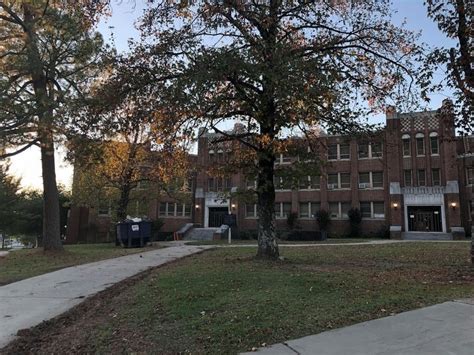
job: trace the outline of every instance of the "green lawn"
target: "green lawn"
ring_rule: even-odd
[[[65,246],[65,253],[46,253],[39,249],[25,249],[13,251],[6,256],[0,258],[0,285],[2,285],[67,267],[96,261],[149,250],[151,248],[136,248],[124,249],[121,247],[116,247],[113,243],[107,244],[93,244],[71,245]]]
[[[400,244],[288,248],[282,249],[283,261],[267,262],[254,260],[255,248],[220,248],[187,258],[154,270],[138,281],[112,289],[86,303],[66,317],[24,337],[12,350],[27,349],[32,352],[56,353],[73,348],[85,353],[205,353],[224,354],[250,350],[263,344],[271,344],[457,298],[474,297],[474,273],[469,263],[469,243],[401,243]]]

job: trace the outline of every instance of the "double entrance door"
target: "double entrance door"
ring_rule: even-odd
[[[407,206],[408,217],[409,231],[428,232],[442,232],[441,207],[439,206]]]

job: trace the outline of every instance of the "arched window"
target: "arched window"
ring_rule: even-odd
[[[439,155],[439,143],[438,136],[437,132],[432,132],[429,134],[430,140],[430,147],[431,155]]]
[[[402,137],[402,144],[403,156],[405,157],[409,157],[411,154],[410,140],[410,136],[408,134],[404,134]]]
[[[424,134],[422,133],[417,133],[415,139],[416,137],[416,150],[417,156],[421,156],[425,155],[425,149]]]

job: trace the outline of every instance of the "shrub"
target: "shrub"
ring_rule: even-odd
[[[354,238],[356,238],[360,237],[360,228],[362,220],[362,215],[359,209],[357,208],[352,208],[348,211],[348,215],[350,223],[350,236]]]
[[[325,210],[322,209],[316,213],[316,220],[318,224],[321,234],[321,240],[326,240],[327,238],[327,229],[330,223],[330,214]]]
[[[290,231],[296,229],[297,225],[298,214],[294,212],[290,212],[287,217],[287,225]]]

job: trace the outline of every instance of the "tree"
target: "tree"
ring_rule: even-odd
[[[376,0],[346,1],[291,1],[271,0],[254,2],[236,1],[198,2],[190,6],[184,6],[178,2],[164,2],[152,5],[141,22],[141,28],[147,41],[136,50],[137,54],[148,57],[147,65],[136,66],[138,72],[148,73],[159,68],[168,72],[164,99],[158,104],[167,103],[160,109],[177,130],[185,125],[188,134],[190,125],[209,127],[226,139],[235,140],[254,152],[257,177],[258,235],[258,257],[275,258],[279,256],[275,232],[275,216],[274,212],[275,190],[273,181],[276,153],[285,144],[282,139],[287,131],[298,130],[304,134],[320,125],[331,133],[347,133],[366,129],[360,119],[367,113],[383,109],[388,98],[399,99],[402,94],[404,103],[412,98],[405,89],[411,82],[413,56],[419,54],[414,35],[391,24],[389,2]],[[239,133],[228,133],[221,127],[231,119],[238,119],[245,127]],[[140,86],[144,96],[153,91],[154,82]]]
[[[467,134],[474,133],[474,46],[473,42],[474,32],[474,15],[473,4],[471,0],[425,0],[429,17],[437,23],[439,29],[449,38],[455,40],[455,47],[447,48],[437,47],[427,56],[421,77],[424,83],[425,95],[428,91],[439,89],[442,84],[433,85],[433,73],[441,66],[445,68],[446,78],[446,84],[454,90],[456,117],[456,126]]]
[[[36,1],[19,0],[17,1],[0,1],[0,37],[2,41],[0,49],[0,137],[2,146],[14,150],[2,155],[5,157],[20,153],[33,146],[38,146],[41,152],[43,183],[43,237],[45,250],[63,250],[60,238],[60,215],[56,180],[54,151],[57,140],[66,134],[68,125],[75,120],[68,110],[80,103],[85,94],[84,89],[86,85],[95,75],[94,66],[97,62],[102,40],[99,34],[92,31],[90,27],[91,23],[81,16],[80,7],[74,7],[81,2],[40,0]]]
[[[18,201],[20,198],[20,180],[8,174],[9,166],[8,164],[1,164],[0,167],[0,232],[5,238],[5,233],[12,233],[14,229],[17,207],[18,209]]]

